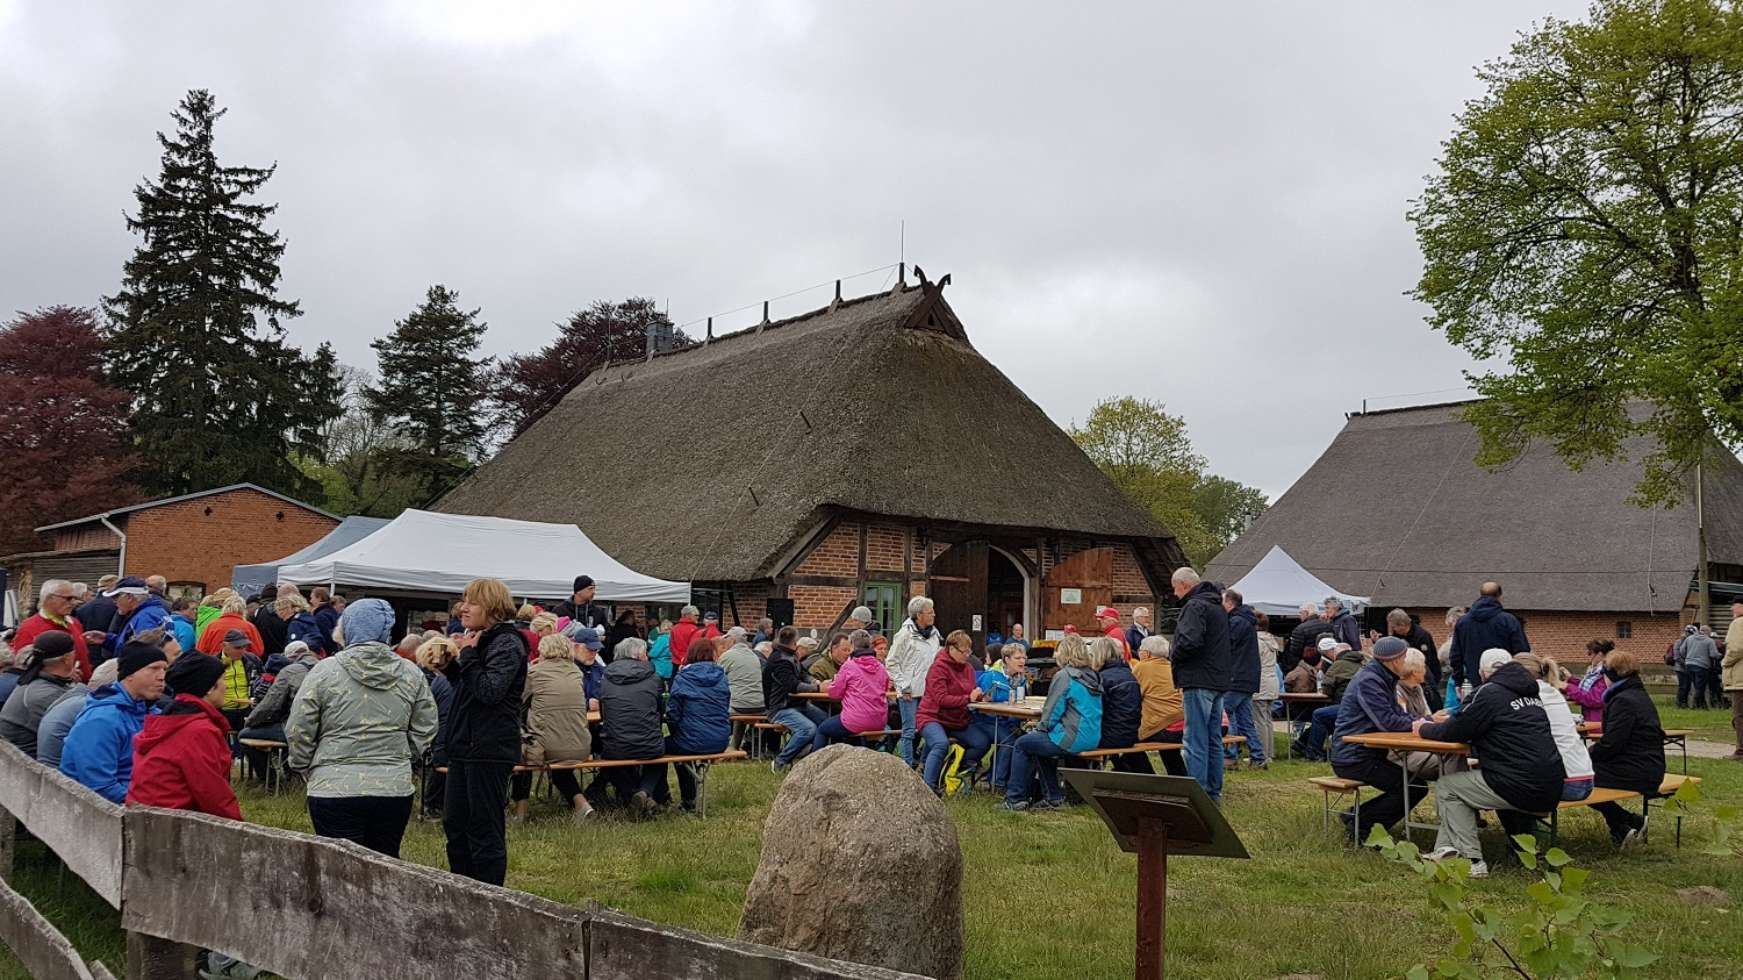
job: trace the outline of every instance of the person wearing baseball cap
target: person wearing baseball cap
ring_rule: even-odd
[[[1325,740],[1332,735],[1338,716],[1338,709],[1347,688],[1365,662],[1362,653],[1328,634],[1318,639],[1317,648],[1323,669],[1320,689],[1330,699],[1328,704],[1313,711],[1309,725],[1301,739],[1294,744],[1293,749],[1310,761],[1323,761],[1327,758],[1324,750]]]
[[[233,756],[228,742],[229,727],[218,707],[225,697],[224,665],[212,656],[190,651],[178,658],[165,674],[166,685],[175,692],[174,703],[166,713],[149,715],[135,740],[132,778],[126,797],[126,803],[200,812],[240,821],[241,812],[229,779]]]
[[[240,731],[252,706],[250,689],[263,670],[263,662],[260,657],[250,651],[252,641],[248,634],[239,629],[230,629],[224,633],[219,651],[219,657],[224,667],[225,696],[219,706],[232,730]]]
[[[1354,841],[1357,827],[1392,827],[1427,793],[1427,785],[1413,781],[1406,787],[1400,767],[1388,757],[1387,751],[1344,741],[1346,736],[1384,732],[1411,732],[1413,720],[1399,704],[1398,681],[1404,670],[1404,656],[1410,647],[1402,638],[1387,636],[1373,645],[1373,660],[1357,671],[1339,705],[1332,741],[1331,762],[1337,776],[1364,782],[1381,792],[1358,807],[1354,821],[1342,815],[1346,833]]]
[[[1116,608],[1109,606],[1099,606],[1095,613],[1098,624],[1106,637],[1115,641],[1121,649],[1124,659],[1131,661],[1131,651],[1127,641],[1125,629],[1121,626],[1122,615]]]
[[[101,628],[104,624],[87,624],[86,642],[112,654],[139,635],[157,629],[173,629],[169,621],[172,614],[168,603],[160,596],[152,593],[142,577],[128,576],[118,580],[114,587],[102,593],[104,597],[113,600],[123,625],[117,633],[107,633]]]
[[[119,651],[116,684],[104,686],[88,697],[62,744],[59,766],[62,773],[116,804],[123,804],[132,778],[134,737],[140,733],[166,687],[167,657],[159,647],[143,643],[129,643]]]

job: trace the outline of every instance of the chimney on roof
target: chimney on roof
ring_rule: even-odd
[[[770,323],[770,301],[765,300],[763,306],[763,314],[761,322],[757,326],[756,333],[760,334],[765,326]]]
[[[838,308],[842,301],[842,281],[838,278],[835,282],[835,287],[834,296],[828,309],[831,313]]]
[[[707,320],[706,332],[704,342],[704,347],[713,340],[713,329],[712,318],[710,315]]]

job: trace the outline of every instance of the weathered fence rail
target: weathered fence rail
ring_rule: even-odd
[[[917,980],[908,974],[702,935],[621,915],[596,904],[578,908],[378,855],[355,844],[191,813],[114,805],[0,742],[0,873],[10,874],[13,821],[21,823],[122,914],[130,980],[182,980],[189,977],[195,948],[215,949],[294,980],[395,977],[476,980],[541,977],[605,980],[660,978],[745,978],[749,980]],[[100,964],[86,965],[66,939],[11,887],[0,883],[0,937],[34,976],[68,980],[113,980]]]

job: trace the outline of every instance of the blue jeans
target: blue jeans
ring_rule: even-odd
[[[915,767],[914,745],[916,734],[916,716],[920,698],[899,698],[897,702],[900,720],[901,734],[898,741],[898,753],[902,760],[911,767]]]
[[[949,746],[949,738],[955,738],[964,750],[960,772],[977,770],[990,744],[985,732],[972,724],[962,729],[947,729],[937,721],[927,722],[920,734],[924,745],[923,781],[936,793],[942,793],[940,778]]]
[[[1220,801],[1223,782],[1223,755],[1221,749],[1222,726],[1221,721],[1224,693],[1220,691],[1194,688],[1183,690],[1183,704],[1185,716],[1184,752],[1188,773],[1195,778],[1213,801]]]
[[[1325,743],[1334,730],[1339,709],[1338,704],[1318,708],[1313,711],[1311,722],[1301,740],[1305,755],[1312,761],[1322,761],[1325,757]]]
[[[1587,799],[1592,793],[1595,783],[1595,777],[1589,776],[1579,780],[1571,780],[1564,782],[1561,801],[1578,801]]]
[[[992,767],[991,782],[995,789],[1003,789],[1007,784],[1012,765],[1013,747],[1015,741],[1022,732],[1022,727],[1015,718],[994,717],[991,725],[992,743],[997,746]]]
[[[1042,795],[1048,802],[1059,803],[1064,800],[1057,776],[1058,760],[1068,754],[1064,749],[1055,744],[1047,734],[1039,732],[1029,732],[1016,739],[1013,745],[1010,776],[1006,784],[1005,800],[1009,804],[1027,801],[1030,794],[1031,775],[1038,771]]]
[[[1266,734],[1271,731],[1271,721],[1268,712],[1263,719],[1256,718],[1254,695],[1247,693],[1229,692],[1224,694],[1224,710],[1229,714],[1229,734],[1246,737],[1250,761],[1255,764],[1266,763],[1268,755]],[[1238,745],[1231,745],[1225,747],[1225,756],[1230,759],[1239,759]]]
[[[773,714],[769,720],[786,726],[790,734],[788,741],[774,760],[775,767],[789,766],[803,752],[811,746],[817,727],[825,720],[817,709],[807,704],[792,705]]]

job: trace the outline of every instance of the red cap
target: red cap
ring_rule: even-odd
[[[1096,611],[1095,616],[1099,619],[1112,619],[1117,620],[1121,618],[1121,614],[1116,608],[1105,606],[1099,606]]]

